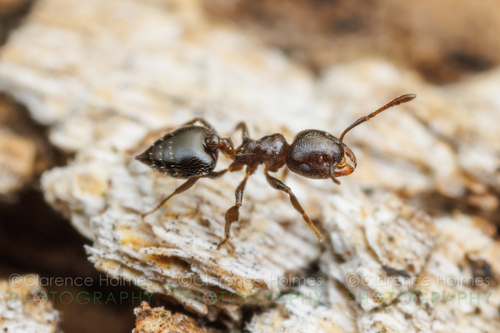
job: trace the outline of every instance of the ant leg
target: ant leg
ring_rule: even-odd
[[[213,172],[209,172],[211,173],[204,174],[203,178],[216,179],[220,178],[223,175],[227,172],[239,171],[240,170],[243,168],[243,165],[236,165],[234,161],[233,163],[230,164],[228,168],[219,171]]]
[[[192,187],[199,179],[203,178],[204,174],[201,174],[192,178],[191,178],[184,183],[180,186],[171,194],[166,198],[161,201],[154,209],[149,211],[145,213],[140,214],[142,218],[143,218],[155,212],[163,206],[169,199],[175,195],[182,193]]]
[[[239,209],[242,204],[244,191],[245,189],[246,183],[249,177],[256,169],[251,169],[247,167],[246,172],[245,178],[243,180],[238,186],[235,192],[235,205],[228,210],[225,215],[225,237],[217,246],[216,250],[218,250],[229,240],[230,236],[230,229],[232,223],[238,221],[239,217]]]
[[[180,186],[171,194],[166,198],[161,201],[154,209],[145,213],[140,214],[142,218],[155,212],[159,209],[173,196],[184,192],[193,186],[199,179],[204,178],[217,179],[229,171],[233,171],[241,169],[241,166],[236,166],[233,162],[229,167],[223,170],[215,172],[203,173],[191,178],[184,183]]]
[[[335,184],[340,185],[341,184],[339,180],[336,179],[336,177],[332,176],[330,177]]]
[[[242,132],[242,141],[240,145],[236,150],[238,150],[244,146],[247,142],[251,141],[251,139],[249,137],[249,133],[248,128],[245,122],[239,122],[236,126],[234,131],[237,132],[235,131],[241,130]]]
[[[318,239],[318,241],[322,241],[323,237],[320,232],[313,223],[308,216],[289,187],[279,180],[269,175],[268,170],[264,169],[265,176],[269,184],[274,188],[278,190],[286,192],[289,196],[292,204],[295,209],[301,214],[303,218],[310,228],[314,233]]]
[[[289,169],[286,167],[285,167],[281,176],[281,182],[284,182],[289,173]]]
[[[203,126],[216,133],[216,132],[212,125],[207,122],[204,118],[200,117],[197,117],[192,120],[182,125],[181,127],[192,125],[196,123],[196,122],[200,122]]]
[[[235,129],[235,131],[239,130],[239,128],[242,132],[242,139],[249,138],[249,131],[247,126],[245,122],[241,122],[239,123],[238,123]]]

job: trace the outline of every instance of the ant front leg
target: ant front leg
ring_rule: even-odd
[[[264,169],[265,176],[269,184],[274,188],[278,190],[286,192],[289,196],[291,202],[293,206],[302,216],[304,220],[308,225],[309,227],[314,233],[319,241],[323,241],[323,236],[310,219],[291,190],[289,187],[279,180],[269,175],[268,170]]]
[[[229,240],[230,236],[231,223],[238,221],[239,217],[239,209],[242,204],[244,191],[245,189],[246,183],[249,177],[256,170],[247,167],[245,177],[241,183],[238,186],[235,192],[235,205],[228,210],[225,215],[225,237],[217,246],[216,250],[218,250]]]
[[[217,179],[219,178],[227,172],[236,170],[240,166],[236,166],[233,162],[229,167],[223,170],[214,172],[204,173],[198,175],[194,177],[189,179],[175,190],[174,192],[164,199],[152,210],[145,213],[140,214],[142,218],[143,218],[155,212],[163,206],[168,200],[174,196],[184,192],[191,188],[198,180],[202,178]]]
[[[281,182],[284,182],[289,173],[289,170],[286,166],[283,170],[283,172],[281,176]]]

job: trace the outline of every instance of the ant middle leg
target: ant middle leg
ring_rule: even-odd
[[[237,151],[250,141],[252,141],[249,136],[249,131],[247,126],[245,122],[239,122],[236,126],[234,130],[234,132],[241,130],[242,132],[242,141],[240,145],[236,150]]]
[[[218,250],[229,240],[230,236],[230,231],[232,223],[238,221],[239,217],[239,209],[242,204],[244,191],[245,189],[246,183],[250,175],[254,173],[255,168],[251,168],[247,167],[245,177],[241,183],[238,186],[235,192],[235,205],[228,210],[225,215],[225,237],[217,246],[216,250]]]
[[[229,167],[223,170],[214,172],[202,173],[194,177],[189,179],[184,183],[177,188],[176,188],[174,192],[164,199],[153,209],[145,213],[140,214],[142,218],[143,218],[155,212],[163,206],[168,200],[174,196],[184,192],[191,188],[198,180],[202,178],[217,179],[219,178],[227,172],[235,171],[241,169],[241,166],[232,163]]]
[[[323,236],[310,219],[291,190],[289,187],[279,180],[269,175],[268,170],[264,169],[265,176],[269,184],[274,188],[278,190],[286,192],[289,196],[291,202],[293,206],[302,216],[304,220],[308,225],[309,227],[314,233],[319,241],[323,241]]]

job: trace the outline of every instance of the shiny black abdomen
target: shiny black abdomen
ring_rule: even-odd
[[[205,138],[216,133],[206,128],[198,126],[185,126],[167,134],[158,140],[150,147],[136,158],[158,172],[177,178],[191,178],[204,172],[212,172],[217,162],[218,152],[208,150],[205,145]]]

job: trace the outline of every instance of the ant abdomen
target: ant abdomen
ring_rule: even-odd
[[[167,134],[155,142],[145,151],[136,157],[136,159],[151,167],[154,170],[172,177],[179,178],[190,178],[205,172],[210,172],[215,168],[218,156],[218,149],[211,149],[205,144],[206,138],[216,134],[206,127],[194,126],[185,126]]]

